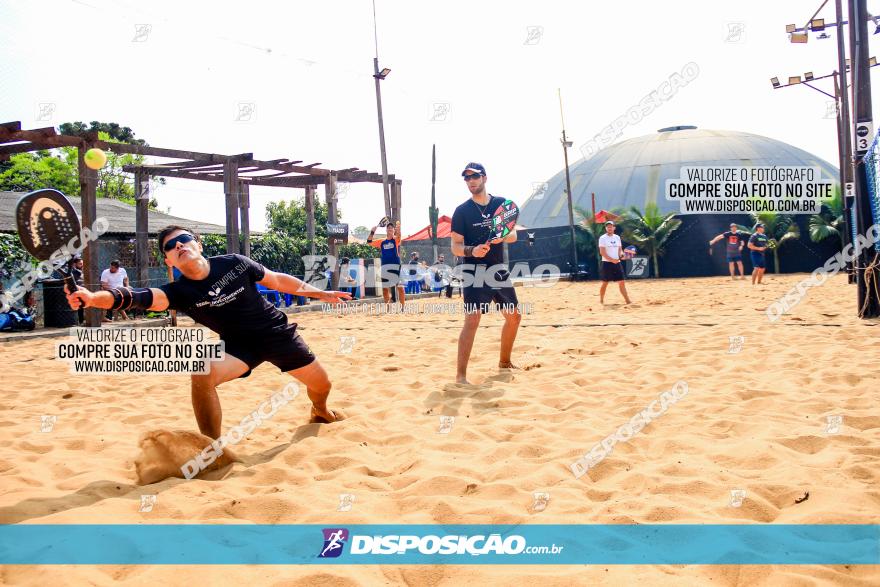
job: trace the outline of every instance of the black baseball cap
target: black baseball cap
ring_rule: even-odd
[[[469,162],[462,173],[462,177],[468,174],[468,170],[479,172],[482,176],[486,176],[486,172],[485,167],[481,164],[473,162]]]

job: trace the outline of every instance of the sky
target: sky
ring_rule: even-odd
[[[376,0],[377,34],[374,38],[372,1],[276,2],[85,0],[0,0],[0,121],[20,120],[24,129],[76,120],[114,122],[130,127],[152,146],[228,154],[252,152],[257,160],[290,158],[332,169],[352,168],[381,172],[373,61],[378,37],[379,64],[392,70],[381,86],[389,171],[402,181],[402,229],[408,235],[427,225],[431,190],[431,148],[437,148],[436,198],[440,213],[448,215],[469,196],[460,173],[471,160],[486,165],[489,192],[519,202],[563,168],[559,91],[562,98],[571,165],[582,157],[580,147],[686,64],[697,63],[699,75],[638,123],[627,126],[617,142],[676,125],[749,132],[784,141],[837,164],[836,125],[829,113],[829,98],[804,86],[773,89],[769,80],[812,71],[817,77],[836,70],[836,29],[824,41],[812,34],[807,44],[790,44],[784,25],[806,23],[823,2],[795,0],[575,2],[455,1],[440,3]],[[162,210],[181,217],[224,224],[222,183],[170,180],[152,192]],[[384,214],[381,184],[351,184],[338,198],[343,221],[355,226],[374,226]],[[251,189],[251,230],[265,230],[265,203],[303,197],[302,189]],[[817,15],[834,23],[834,1]],[[833,94],[830,78],[815,85]],[[870,35],[873,56],[880,38]],[[868,9],[876,14],[880,7],[869,1]]]

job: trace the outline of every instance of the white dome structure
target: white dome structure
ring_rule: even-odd
[[[697,129],[693,126],[677,126],[661,129],[657,133],[629,139],[605,148],[590,158],[571,164],[570,171],[574,205],[585,210],[591,210],[591,194],[596,193],[596,210],[635,206],[643,210],[647,203],[655,202],[662,212],[679,212],[678,202],[665,200],[665,180],[679,177],[681,166],[817,166],[821,168],[823,178],[839,181],[838,169],[826,161],[801,149],[777,140],[744,132]],[[519,223],[532,229],[568,225],[568,213],[564,169],[548,180],[547,190],[534,194],[521,206]]]

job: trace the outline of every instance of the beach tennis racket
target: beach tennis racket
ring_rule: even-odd
[[[626,247],[623,251],[623,257],[626,259],[631,259],[637,254],[637,250],[636,247],[631,245],[631,246]]]
[[[16,222],[20,240],[24,249],[39,261],[49,261],[60,250],[74,237],[79,237],[81,228],[78,216],[70,201],[61,192],[51,189],[44,189],[29,193],[20,198],[16,207]],[[75,280],[69,269],[70,258],[66,258],[64,266],[57,269],[63,278],[66,290],[71,294],[77,290]]]
[[[379,222],[378,226],[381,227],[385,227],[391,223],[391,221],[387,216],[383,216],[383,217]]]
[[[487,242],[508,236],[515,228],[519,212],[518,206],[512,200],[506,200],[496,208],[492,214],[490,221],[489,234]]]

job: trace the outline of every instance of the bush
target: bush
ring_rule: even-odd
[[[19,279],[29,270],[25,267],[35,267],[38,262],[22,247],[18,236],[14,234],[0,233],[0,280],[12,280]]]

